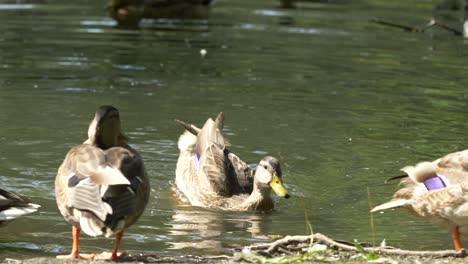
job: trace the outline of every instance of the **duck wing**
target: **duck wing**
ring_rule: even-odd
[[[238,156],[226,149],[225,152],[227,165],[227,169],[226,169],[228,177],[229,185],[233,194],[241,194],[245,193],[248,194],[252,193],[253,187],[253,176],[255,171],[248,166],[245,162],[241,160]]]
[[[230,194],[240,194],[245,193],[250,194],[253,189],[253,179],[254,171],[243,161],[236,155],[226,148],[224,149],[225,161],[225,171],[227,179],[227,185]],[[223,112],[220,112],[215,119],[215,124],[217,129],[221,134],[223,129],[225,117]],[[224,146],[229,146],[229,143],[224,139]]]
[[[205,123],[203,127],[197,136],[196,145],[196,153],[199,160],[198,171],[197,173],[200,178],[200,182],[202,186],[209,186],[211,190],[206,191],[212,191],[220,195],[225,196],[230,195],[226,173],[226,162],[224,152],[225,148],[225,144],[223,136],[218,128],[220,125],[212,119],[210,118]]]
[[[107,162],[111,167],[119,169],[131,184],[129,185],[110,185],[103,195],[102,200],[109,204],[114,212],[110,215],[107,215],[105,222],[106,226],[113,230],[118,229],[122,224],[126,227],[134,223],[143,212],[149,198],[149,181],[140,155],[135,150],[118,147],[114,147],[105,151]]]
[[[16,218],[22,215],[31,213],[36,211],[40,206],[36,204],[31,203],[31,200],[28,198],[12,192],[0,189],[0,225]]]
[[[57,174],[55,183],[57,203],[61,212],[65,219],[75,225],[79,225],[84,232],[91,236],[102,235],[104,226],[103,222],[107,219],[107,215],[112,215],[113,211],[111,206],[103,200],[103,195],[107,192],[108,186],[117,185],[130,185],[129,180],[117,169],[108,165],[106,159],[106,155],[104,151],[96,147],[89,145],[83,144],[74,147],[68,152]]]

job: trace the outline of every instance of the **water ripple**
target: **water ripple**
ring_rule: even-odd
[[[15,10],[28,9],[32,9],[36,7],[36,5],[32,4],[0,4],[0,10]]]

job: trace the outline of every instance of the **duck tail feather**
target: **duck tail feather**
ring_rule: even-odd
[[[29,214],[37,211],[37,208],[41,206],[34,204],[30,204],[30,206],[28,207],[12,207],[8,209],[1,212],[0,213],[0,220],[2,221],[6,220],[6,221],[15,219],[23,215]]]
[[[404,178],[408,177],[408,175],[407,174],[403,174],[405,175],[394,176],[390,178],[386,179],[384,183],[388,183],[388,182]]]
[[[188,131],[194,135],[197,136],[201,130],[201,129],[192,124],[184,123],[186,122],[176,119],[175,118],[175,122],[182,126],[183,127]]]
[[[101,185],[130,185],[130,183],[128,179],[124,176],[120,170],[109,166],[107,166],[103,168],[100,168],[90,177],[94,183]]]
[[[103,222],[96,218],[96,217],[93,213],[84,211],[81,211],[80,224],[80,228],[88,235],[95,237],[103,234],[103,229],[105,229],[105,226]]]
[[[225,117],[223,112],[220,112],[217,116],[215,120],[216,128],[221,132],[222,132],[224,125],[224,123]]]
[[[401,199],[397,200],[393,200],[389,202],[382,204],[373,208],[370,212],[374,212],[392,208],[400,207],[405,206],[411,204],[411,201],[409,200],[404,199]]]

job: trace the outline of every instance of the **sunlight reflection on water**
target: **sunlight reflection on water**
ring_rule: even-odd
[[[32,4],[0,4],[0,10],[15,10],[28,9],[32,9],[36,7],[36,5]]]

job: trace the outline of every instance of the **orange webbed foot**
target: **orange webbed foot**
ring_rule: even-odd
[[[113,260],[119,259],[126,256],[127,255],[126,252],[114,253],[116,252],[103,252],[100,254],[96,255],[95,259]]]

